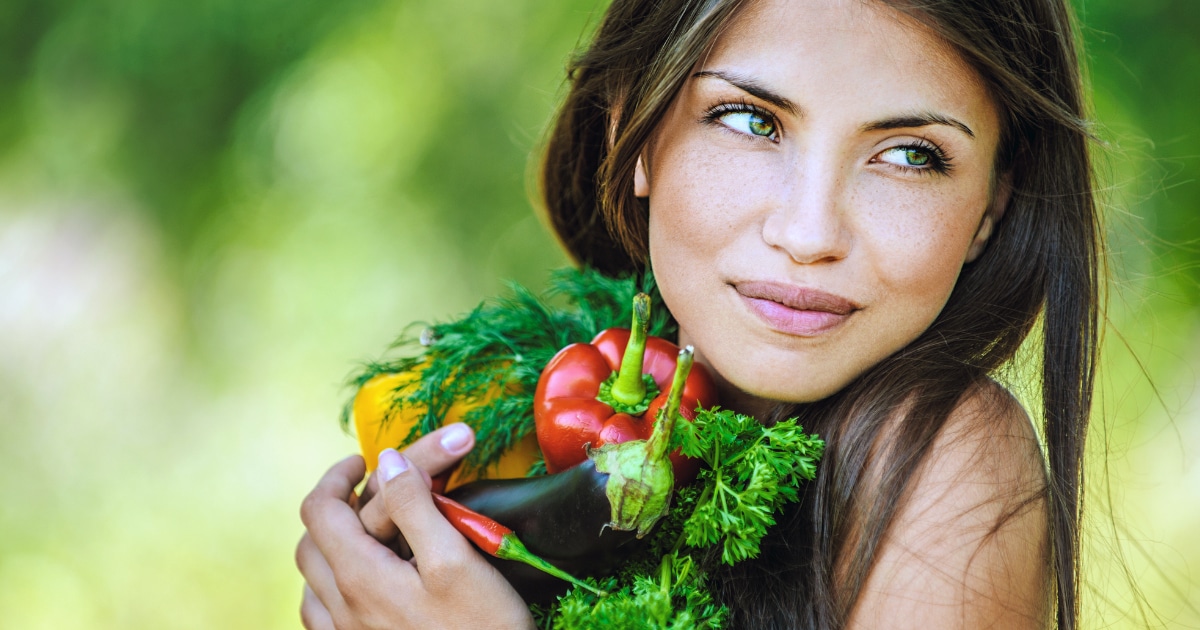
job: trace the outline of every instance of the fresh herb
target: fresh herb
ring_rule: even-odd
[[[482,471],[534,430],[532,410],[533,395],[542,369],[561,348],[575,342],[586,342],[606,328],[629,325],[634,294],[645,292],[653,299],[648,334],[673,338],[676,327],[655,288],[651,273],[614,279],[591,269],[554,271],[547,291],[541,297],[514,283],[507,297],[486,301],[457,321],[430,325],[418,324],[409,327],[391,347],[400,358],[368,363],[348,383],[356,391],[377,375],[405,372],[420,374],[418,386],[398,388],[385,419],[399,417],[401,409],[421,410],[421,417],[398,446],[402,447],[439,427],[453,402],[481,402],[463,417],[476,431],[476,446],[463,461],[464,472]],[[349,426],[351,407],[348,402],[342,413],[343,426]]]
[[[596,596],[586,589],[576,588],[560,599],[553,609],[535,609],[535,618],[540,629],[571,630],[587,628],[604,628],[608,630],[632,630],[709,628],[715,630],[723,627],[727,609],[717,604],[706,588],[707,577],[690,556],[670,554],[662,558],[657,571],[633,576],[629,585],[605,596]],[[612,589],[621,582],[616,577],[598,583],[599,588]]]
[[[817,461],[823,452],[824,444],[818,436],[805,434],[793,418],[766,428],[752,417],[714,408],[699,411],[694,423],[680,425],[682,453],[703,460],[707,466],[699,475],[698,482],[702,490],[691,516],[686,522],[683,529],[687,544],[693,547],[720,545],[722,562],[732,564],[757,555],[762,537],[775,522],[774,514],[786,503],[796,501],[799,482],[815,478]]]
[[[823,453],[824,443],[818,436],[806,434],[792,419],[767,428],[752,417],[716,408],[700,410],[692,423],[680,422],[675,435],[685,454],[702,459],[708,468],[702,471],[696,482],[678,491],[672,509],[656,530],[646,550],[631,560],[619,575],[593,584],[609,592],[603,598],[581,588],[573,588],[552,607],[534,610],[540,628],[567,630],[597,627],[627,629],[721,628],[727,613],[706,588],[708,569],[700,563],[705,548],[720,548],[720,561],[729,565],[758,555],[762,539],[785,503],[797,501],[799,484],[815,477],[816,463]]]

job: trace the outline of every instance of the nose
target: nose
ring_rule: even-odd
[[[787,180],[777,187],[762,226],[762,238],[771,247],[786,252],[795,263],[808,264],[840,260],[848,254],[852,240],[845,211],[846,205],[843,199],[845,192],[844,176],[831,164],[819,164],[807,163],[790,170]]]

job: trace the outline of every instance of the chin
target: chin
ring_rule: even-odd
[[[818,401],[833,395],[849,384],[853,377],[840,374],[820,373],[810,370],[773,366],[754,366],[758,368],[740,378],[740,374],[731,374],[729,380],[730,384],[753,397],[784,403],[809,403]]]

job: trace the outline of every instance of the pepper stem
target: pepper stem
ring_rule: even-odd
[[[655,523],[665,515],[669,507],[674,485],[673,465],[668,455],[671,441],[671,433],[678,419],[684,385],[693,362],[693,350],[690,346],[680,351],[671,391],[665,407],[659,410],[650,439],[605,444],[598,448],[589,450],[588,455],[595,463],[596,470],[610,475],[604,489],[612,511],[609,526],[616,530],[637,531],[637,537],[641,538],[651,531]]]
[[[682,396],[686,381],[694,361],[694,348],[689,345],[680,350],[677,360],[677,365],[673,378],[666,405],[655,420],[653,431],[648,440],[647,449],[651,458],[660,459],[664,457],[668,451],[671,433],[679,417]]]
[[[612,385],[610,394],[614,400],[625,405],[633,406],[641,403],[646,398],[646,387],[642,372],[644,355],[649,325],[650,297],[643,293],[638,293],[633,300],[631,332],[616,379]]]
[[[498,549],[493,555],[497,558],[521,562],[572,584],[577,587],[585,589],[599,596],[606,596],[606,592],[583,581],[578,579],[531,552],[527,549],[515,534],[510,532],[503,536]]]

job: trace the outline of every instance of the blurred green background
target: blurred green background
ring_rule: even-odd
[[[377,357],[405,324],[457,315],[513,278],[539,288],[548,269],[565,263],[528,203],[531,158],[561,91],[564,61],[602,9],[603,0],[348,0],[337,4],[309,0],[8,0],[0,5],[0,524],[0,629],[296,628],[301,581],[292,561],[300,500],[327,466],[356,447],[337,425],[344,379],[360,361]],[[1093,457],[1088,536],[1088,627],[1143,627],[1142,606],[1152,626],[1200,627],[1200,465],[1199,397],[1200,324],[1200,150],[1200,4],[1193,0],[1079,1],[1091,65],[1099,135],[1109,143],[1099,159],[1113,250],[1113,284]]]

